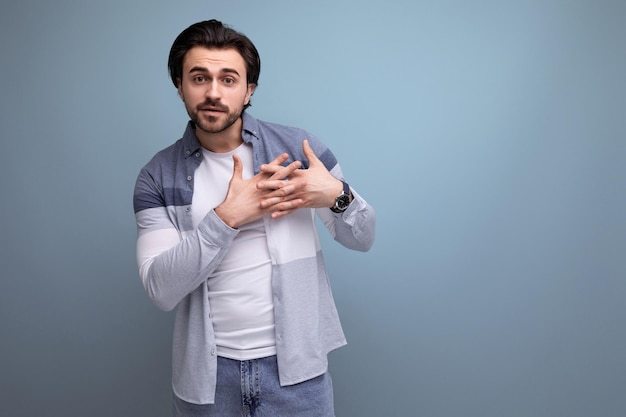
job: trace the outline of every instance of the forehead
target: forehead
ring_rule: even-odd
[[[235,49],[217,49],[200,46],[195,46],[186,53],[183,63],[183,72],[187,72],[196,67],[204,68],[210,71],[218,71],[225,68],[237,70],[241,76],[245,76],[245,61],[239,52]]]

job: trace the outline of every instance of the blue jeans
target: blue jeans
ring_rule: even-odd
[[[215,404],[200,405],[185,402],[174,395],[173,409],[175,417],[330,417],[334,417],[333,392],[331,377],[328,372],[320,376],[296,385],[281,387],[279,383],[276,355],[270,357],[246,361],[239,361],[218,357],[217,382]]]

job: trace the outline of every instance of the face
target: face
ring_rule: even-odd
[[[234,49],[209,49],[197,45],[188,51],[183,62],[182,80],[178,80],[178,90],[181,98],[191,119],[196,125],[196,134],[200,137],[203,133],[212,134],[225,132],[239,119],[254,90],[254,84],[247,84],[245,63],[239,52]]]

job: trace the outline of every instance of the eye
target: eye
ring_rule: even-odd
[[[202,83],[206,81],[206,79],[205,77],[201,75],[196,75],[198,76],[193,77],[193,81],[197,83]]]
[[[235,79],[230,77],[225,77],[227,78],[224,78],[223,82],[228,85],[232,85],[235,84],[236,80]]]

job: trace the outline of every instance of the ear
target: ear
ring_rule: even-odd
[[[177,78],[176,80],[177,88],[179,96],[184,103],[185,99],[184,101],[184,95],[182,89],[182,82],[180,78]]]
[[[256,88],[256,84],[250,83],[249,83],[247,88],[246,97],[245,95],[244,103],[245,105],[249,104],[250,99],[254,92]]]

